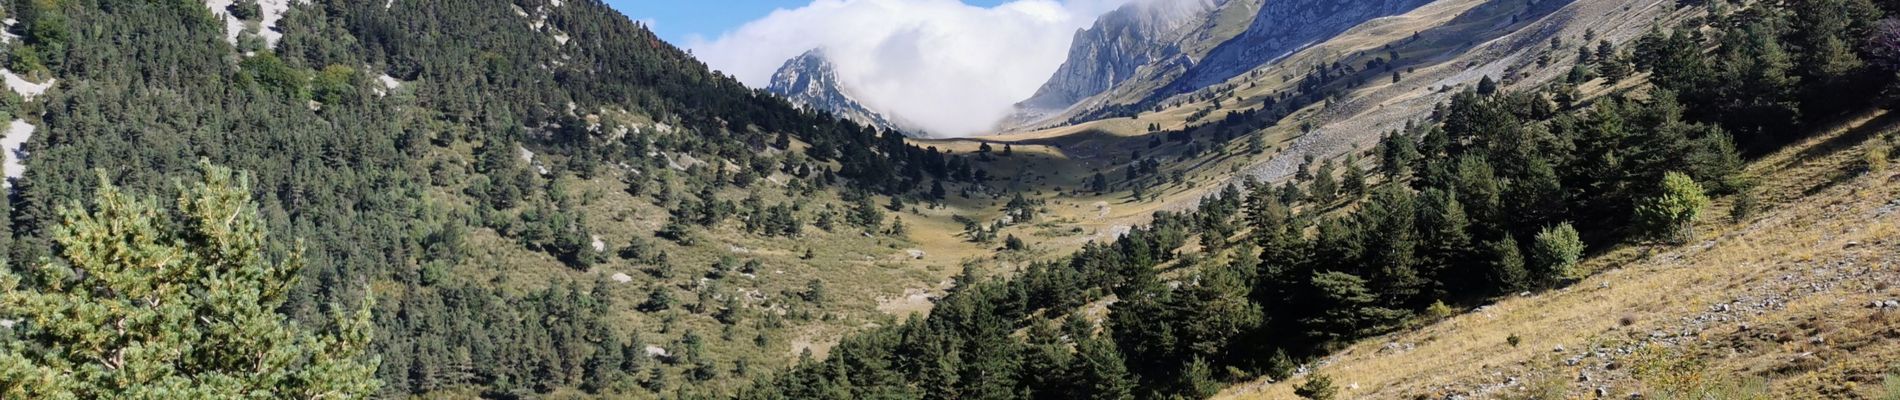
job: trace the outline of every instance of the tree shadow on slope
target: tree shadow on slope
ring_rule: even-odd
[[[1892,131],[1900,126],[1900,114],[1887,113],[1859,125],[1848,128],[1840,134],[1825,140],[1801,151],[1784,168],[1793,168],[1820,163],[1827,159],[1857,156],[1841,154],[1852,150],[1871,140],[1875,140],[1880,133]],[[1845,163],[1846,168],[1834,168],[1818,180],[1809,180],[1815,184],[1802,190],[1802,196],[1814,195],[1859,176],[1866,171],[1864,166],[1856,162],[1850,161]]]

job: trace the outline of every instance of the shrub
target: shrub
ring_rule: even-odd
[[[676,304],[676,300],[672,296],[669,290],[663,287],[657,287],[648,293],[648,298],[635,308],[641,312],[652,313],[663,311],[670,309]]]
[[[1295,389],[1295,394],[1302,398],[1313,400],[1331,400],[1337,398],[1337,388],[1334,387],[1330,378],[1324,375],[1315,373],[1309,377],[1307,381]]]
[[[1731,222],[1738,223],[1744,222],[1753,216],[1760,206],[1758,196],[1751,190],[1742,190],[1735,198],[1734,204],[1730,211],[1730,216]]]
[[[316,73],[311,82],[310,89],[313,99],[325,104],[335,104],[343,102],[353,96],[359,79],[358,72],[352,68],[340,65],[331,65]]]
[[[241,79],[261,86],[266,89],[294,99],[308,99],[310,95],[308,89],[309,73],[303,70],[292,67],[274,54],[266,52],[246,59],[239,64],[243,72]]]
[[[1435,302],[1426,308],[1425,314],[1431,321],[1440,321],[1456,315],[1456,311],[1441,300]]]
[[[1641,202],[1636,209],[1636,222],[1647,237],[1677,243],[1682,243],[1693,237],[1693,224],[1710,202],[1703,187],[1687,175],[1676,172],[1669,172],[1664,177],[1661,194]]]
[[[1486,244],[1486,250],[1489,254],[1489,267],[1487,273],[1489,281],[1503,293],[1513,293],[1527,288],[1528,273],[1525,268],[1523,257],[1520,252],[1518,243],[1510,236],[1506,235],[1503,239]]]
[[[1013,235],[1008,235],[1005,240],[1005,249],[1012,251],[1020,251],[1028,249],[1026,243],[1022,240]]]
[[[1532,271],[1541,282],[1550,283],[1575,277],[1574,267],[1578,262],[1585,248],[1577,231],[1567,222],[1554,227],[1546,228],[1536,235],[1531,251],[1531,256],[1535,270]]]
[[[806,291],[801,294],[802,299],[811,303],[821,303],[825,301],[826,297],[826,291],[824,283],[821,280],[815,279],[808,281]]]
[[[1192,398],[1209,398],[1216,394],[1223,386],[1220,381],[1214,379],[1209,363],[1198,357],[1186,366],[1187,370],[1182,375],[1180,385]]]
[[[676,220],[670,221],[655,233],[657,236],[671,240],[683,246],[691,246],[696,243],[696,239],[689,227],[675,219]]]
[[[1276,349],[1274,353],[1267,361],[1265,368],[1265,374],[1275,381],[1282,381],[1291,377],[1297,368],[1297,366],[1286,352],[1282,349]]]

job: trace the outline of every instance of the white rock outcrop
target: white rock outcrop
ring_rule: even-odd
[[[42,83],[36,83],[17,74],[10,70],[0,69],[0,74],[4,75],[5,82],[8,88],[17,93],[27,100],[32,100],[36,97],[42,95],[57,83],[57,79],[50,79]]]
[[[258,34],[265,39],[268,46],[273,47],[282,36],[281,32],[277,31],[277,25],[294,0],[257,0],[262,13],[259,18]],[[239,36],[245,31],[247,22],[230,14],[228,8],[235,0],[206,0],[206,5],[214,15],[225,20],[226,24],[226,40],[233,44],[237,44]]]
[[[23,162],[27,154],[23,147],[36,131],[37,127],[23,120],[15,119],[7,127],[4,137],[0,137],[0,148],[4,148],[5,158],[3,167],[6,178],[5,183],[0,183],[0,187],[11,187],[13,180],[23,177],[25,166]]]

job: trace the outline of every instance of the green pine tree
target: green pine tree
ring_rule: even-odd
[[[1308,377],[1306,382],[1295,388],[1295,394],[1303,398],[1313,400],[1331,400],[1336,398],[1338,394],[1338,390],[1334,387],[1331,379],[1325,375],[1315,373]]]
[[[1076,345],[1076,358],[1071,364],[1070,376],[1075,377],[1077,384],[1069,394],[1074,398],[1110,400],[1132,400],[1135,385],[1120,352],[1116,348],[1113,341],[1092,337],[1079,339]]]
[[[1528,274],[1524,265],[1524,259],[1520,252],[1518,242],[1508,235],[1500,240],[1490,242],[1485,245],[1488,255],[1488,264],[1487,276],[1495,291],[1508,293],[1526,289],[1528,285]]]
[[[59,247],[58,260],[38,266],[25,278],[0,271],[0,317],[18,322],[0,343],[0,398],[369,398],[381,384],[372,376],[379,361],[364,354],[372,337],[368,301],[353,313],[333,315],[334,332],[312,333],[277,312],[304,266],[301,247],[272,242],[253,200],[247,176],[201,162],[202,180],[180,189],[175,218],[155,201],[124,193],[103,179],[91,206],[73,201],[58,210],[63,222],[49,232]]]

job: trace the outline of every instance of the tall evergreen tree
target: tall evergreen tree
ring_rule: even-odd
[[[1372,231],[1365,235],[1367,252],[1366,262],[1371,266],[1367,272],[1374,288],[1382,298],[1382,304],[1396,308],[1408,307],[1420,301],[1429,285],[1418,271],[1416,220],[1417,206],[1410,192],[1396,185],[1390,185],[1379,191],[1359,214],[1363,219],[1359,224]]]
[[[1240,334],[1251,330],[1261,324],[1262,310],[1248,298],[1249,285],[1232,266],[1208,266],[1194,285],[1183,285],[1168,306],[1171,319],[1186,322],[1179,327],[1178,345],[1194,357],[1212,360],[1218,360],[1224,357],[1231,340],[1240,338]]]
[[[1076,343],[1076,358],[1071,364],[1072,371],[1066,374],[1075,378],[1077,385],[1067,394],[1073,398],[1102,399],[1107,400],[1132,400],[1135,385],[1120,352],[1116,348],[1114,342],[1093,337],[1082,337]]]
[[[372,334],[368,304],[354,312],[334,315],[335,333],[312,334],[277,312],[304,265],[300,248],[272,241],[252,197],[249,177],[201,163],[202,180],[185,187],[176,202],[176,220],[155,201],[122,192],[103,178],[92,206],[73,201],[59,210],[63,223],[50,229],[62,262],[39,266],[29,278],[0,272],[0,316],[18,322],[0,344],[0,392],[10,398],[92,398],[115,397],[164,398],[366,398],[378,390],[376,359],[365,355]]]
[[[1485,260],[1489,263],[1486,275],[1490,284],[1497,292],[1508,293],[1514,292],[1528,288],[1528,272],[1526,271],[1524,258],[1515,239],[1507,235],[1501,239],[1489,242],[1485,245],[1487,254]]]
[[[1296,303],[1311,310],[1300,322],[1304,327],[1304,335],[1322,348],[1330,348],[1351,339],[1378,334],[1390,329],[1393,323],[1404,317],[1405,312],[1379,306],[1377,297],[1369,289],[1365,280],[1355,275],[1331,271],[1315,273],[1310,279],[1302,302]]]
[[[1756,11],[1757,16],[1724,38],[1719,73],[1720,94],[1716,103],[1724,127],[1747,138],[1749,143],[1780,140],[1801,117],[1796,97],[1801,78],[1795,73],[1796,61],[1778,38],[1785,28],[1785,20],[1780,11]]]
[[[1423,191],[1419,198],[1418,226],[1421,242],[1422,264],[1427,270],[1423,272],[1436,286],[1432,297],[1442,298],[1451,291],[1463,292],[1475,287],[1476,283],[1471,277],[1479,275],[1458,266],[1467,266],[1475,252],[1473,240],[1468,231],[1470,225],[1462,205],[1452,193],[1434,188]]]
[[[1873,22],[1881,19],[1883,12],[1869,0],[1800,0],[1788,7],[1793,13],[1791,24],[1799,28],[1790,30],[1792,44],[1800,49],[1797,71],[1810,83],[1804,85],[1802,105],[1803,111],[1811,115],[1829,115],[1843,110],[1871,93],[1870,89],[1856,84],[1868,67],[1857,48],[1868,36]]]

